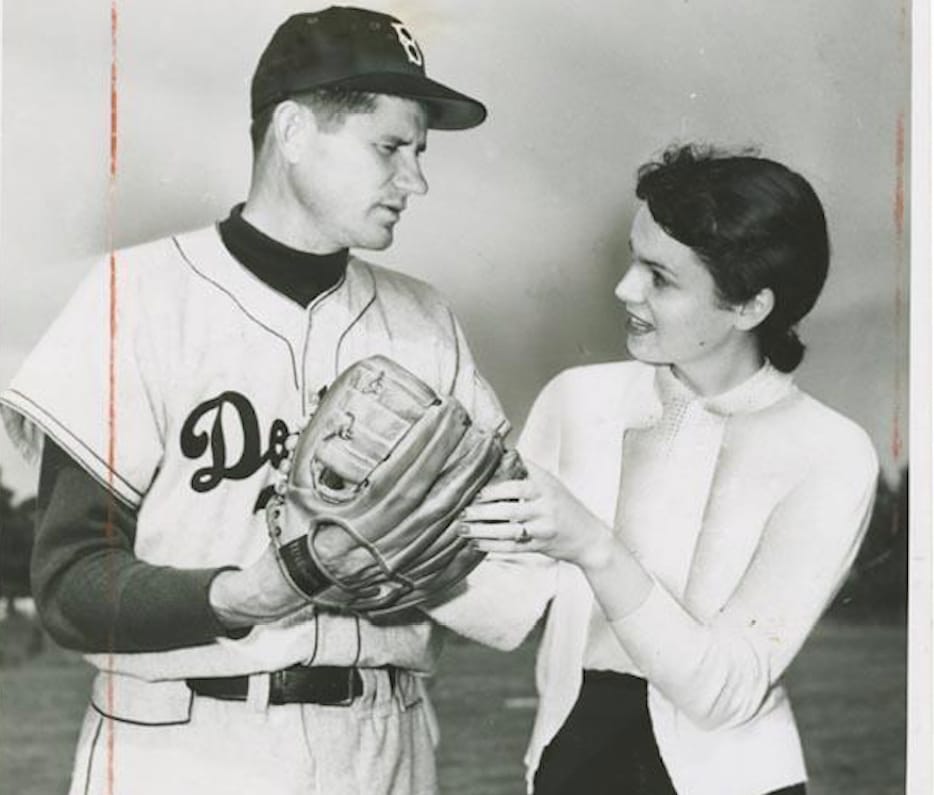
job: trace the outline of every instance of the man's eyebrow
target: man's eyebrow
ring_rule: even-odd
[[[397,146],[406,146],[411,145],[415,142],[413,138],[400,136],[395,134],[389,133],[384,136],[384,142]],[[416,144],[415,143],[417,153],[424,153],[427,149],[427,141],[424,140]]]

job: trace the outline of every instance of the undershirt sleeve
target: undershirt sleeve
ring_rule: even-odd
[[[209,605],[208,591],[213,578],[228,568],[182,569],[149,564],[136,558],[132,550],[136,531],[136,515],[49,438],[44,439],[37,503],[37,530],[31,570],[33,596],[45,628],[59,645],[87,653],[160,651],[206,644],[220,636],[243,637],[249,630],[227,633]]]

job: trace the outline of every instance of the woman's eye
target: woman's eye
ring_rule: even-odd
[[[652,270],[652,280],[653,286],[658,287],[664,287],[669,285],[670,283],[666,277],[660,272],[656,270]]]

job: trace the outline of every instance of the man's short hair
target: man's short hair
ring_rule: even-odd
[[[335,87],[324,87],[310,90],[289,98],[307,107],[314,113],[318,126],[328,131],[338,129],[344,122],[347,116],[352,114],[372,112],[376,108],[377,94]],[[250,131],[254,157],[258,156],[266,137],[276,106],[272,105],[261,111],[253,120]]]

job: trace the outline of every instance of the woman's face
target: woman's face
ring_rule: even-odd
[[[627,349],[637,360],[654,364],[669,364],[686,371],[705,362],[728,364],[738,347],[752,344],[748,334],[735,326],[739,308],[722,304],[718,299],[714,281],[705,265],[691,249],[668,235],[653,219],[647,206],[643,203],[634,220],[631,235],[632,262],[614,291],[627,310]]]

